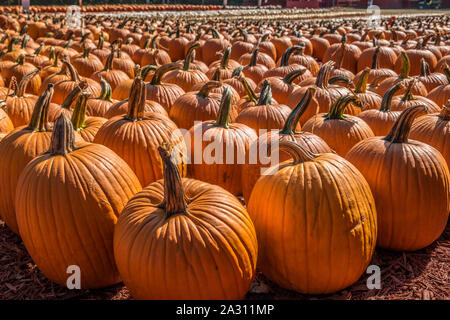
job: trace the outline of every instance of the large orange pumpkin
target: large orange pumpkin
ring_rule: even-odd
[[[75,145],[74,131],[71,122],[65,115],[61,115],[56,122],[48,152],[36,158],[25,167],[18,181],[15,202],[17,221],[20,233],[27,250],[38,267],[48,279],[65,286],[69,276],[67,272],[70,266],[79,266],[81,273],[81,288],[99,288],[119,282],[120,277],[115,265],[113,251],[113,238],[114,226],[121,211],[130,198],[142,189],[137,178],[125,162],[109,149],[101,145],[86,143]]]
[[[445,228],[450,210],[450,173],[446,162],[442,155],[434,148],[421,142],[408,139],[411,124],[416,116],[426,110],[426,106],[417,106],[404,110],[386,137],[375,137],[367,139],[355,145],[346,155],[346,159],[353,163],[366,178],[374,195],[377,209],[378,223],[378,245],[384,248],[401,251],[412,251],[421,249],[429,245],[439,237]]]
[[[370,262],[375,248],[377,231],[376,211],[373,197],[368,184],[356,168],[340,156],[330,153],[315,155],[292,141],[282,141],[279,146],[281,150],[290,154],[293,159],[272,167],[269,173],[260,178],[253,189],[248,206],[248,211],[255,225],[259,246],[258,266],[265,276],[280,286],[303,293],[320,294],[335,292],[356,282]]]
[[[124,282],[135,299],[186,299],[190,300],[203,299],[242,299],[248,291],[255,274],[258,245],[253,224],[245,209],[237,198],[220,187],[192,179],[182,179],[169,148],[159,148],[164,168],[164,179],[151,184],[132,198],[121,214],[114,235],[114,252],[117,265]]]

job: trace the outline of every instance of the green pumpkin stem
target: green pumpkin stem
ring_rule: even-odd
[[[302,52],[304,48],[304,46],[292,46],[285,50],[285,51],[282,56],[280,63],[281,68],[282,67],[290,65],[289,64],[289,59],[293,53],[300,52]]]
[[[404,79],[409,77],[410,69],[410,61],[408,55],[404,52],[401,53],[402,64],[400,76],[400,78]]]
[[[290,85],[292,85],[293,81],[305,73],[307,69],[306,68],[302,68],[297,70],[292,71],[286,75],[283,79],[284,82]]]
[[[263,84],[263,88],[261,91],[257,105],[271,105],[272,103],[272,96],[271,87],[269,81],[266,79]]]
[[[23,97],[26,91],[26,89],[31,79],[38,75],[40,71],[40,68],[38,68],[33,71],[23,76],[21,80],[15,89],[14,95],[18,97]]]
[[[76,107],[74,109],[71,120],[75,131],[85,128],[86,109],[87,101],[91,93],[87,92],[88,91],[83,91],[79,96],[76,103]]]
[[[236,68],[235,68],[232,73],[231,77],[233,78],[236,77],[240,77],[242,73],[243,67],[244,66],[240,66]]]
[[[329,84],[337,84],[343,86],[353,86],[353,83],[351,79],[343,75],[339,75],[329,78],[328,83]]]
[[[100,79],[101,91],[99,97],[96,99],[101,100],[112,102],[112,97],[111,99],[112,93],[112,89],[108,82],[101,77]]]
[[[384,112],[390,112],[392,99],[397,91],[405,87],[404,86],[402,83],[398,83],[392,87],[387,91],[386,92],[383,97],[381,103],[379,110],[379,111]]]
[[[208,97],[211,90],[215,88],[217,88],[221,86],[220,82],[216,81],[210,81],[203,85],[202,87],[197,94],[198,95],[204,98]]]
[[[383,139],[392,143],[408,143],[408,136],[413,122],[415,118],[427,112],[427,107],[424,105],[413,106],[408,108],[404,110],[394,124],[389,133],[385,138]]]
[[[71,110],[71,106],[81,93],[82,91],[86,89],[88,85],[86,81],[80,81],[76,87],[68,94],[61,105],[62,108],[69,110]]]
[[[103,71],[105,71],[112,70],[112,66],[114,58],[115,52],[115,46],[111,46],[111,52],[108,56],[106,61],[105,64]]]
[[[147,77],[150,71],[155,71],[159,68],[155,65],[147,65],[147,66],[141,69],[140,75],[144,81]],[[135,74],[135,78],[138,75],[140,74]]]
[[[368,68],[364,69],[359,78],[357,83],[355,87],[355,93],[366,93],[367,89],[367,85],[369,76],[370,70],[371,69]]]
[[[247,100],[255,103],[258,101],[258,97],[257,96],[254,92],[253,90],[248,83],[245,77],[242,76],[238,78],[241,82],[247,95]]]
[[[325,115],[325,119],[330,120],[340,120],[345,119],[345,115],[344,114],[345,110],[348,105],[348,104],[352,103],[359,106],[361,104],[358,98],[353,95],[348,95],[341,97],[334,102],[331,107],[329,112]]]
[[[402,101],[409,101],[414,99],[412,92],[412,89],[416,82],[416,78],[414,78],[410,81],[409,82],[404,95],[402,98]]]
[[[166,216],[168,218],[178,214],[187,214],[188,201],[184,192],[180,173],[173,157],[173,147],[164,142],[158,149],[163,165],[164,187],[164,201],[157,207],[159,207],[165,210]]]
[[[53,130],[49,152],[52,155],[65,155],[75,150],[76,149],[75,142],[75,134],[73,126],[71,121],[63,112],[55,122],[54,130]]]
[[[145,83],[138,75],[134,80],[131,90],[128,102],[128,108],[127,119],[134,121],[144,118],[144,114],[146,99],[146,90]]]
[[[30,122],[27,129],[34,131],[45,131],[45,127],[47,123],[47,110],[49,106],[54,93],[54,84],[49,84],[47,88],[41,96],[37,100],[34,107],[33,112],[31,116]]]
[[[183,69],[185,71],[189,71],[190,69],[190,64],[192,60],[192,56],[194,52],[200,45],[199,41],[190,46],[186,54],[184,62]]]
[[[229,69],[229,62],[230,58],[231,48],[229,45],[224,51],[221,61],[220,67],[223,69]]]
[[[155,72],[150,83],[153,85],[159,85],[161,84],[161,80],[164,74],[172,70],[179,69],[183,66],[181,64],[177,62],[173,62],[173,63],[166,64],[158,68]]]
[[[217,119],[214,125],[217,127],[228,128],[229,126],[230,121],[229,117],[231,109],[232,96],[232,92],[230,88],[225,86],[222,96],[218,113],[217,118]]]
[[[304,95],[300,101],[297,105],[291,112],[286,120],[283,129],[279,132],[282,134],[294,134],[296,133],[295,129],[301,117],[307,109],[317,89],[311,87],[306,90]]]

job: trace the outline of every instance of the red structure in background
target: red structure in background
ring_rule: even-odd
[[[287,8],[310,8],[331,7],[335,6],[344,7],[367,8],[369,1],[367,0],[266,0],[268,1],[262,0],[262,6],[269,5],[278,5]],[[373,0],[372,4],[380,7],[380,9],[407,9],[418,8],[418,2],[421,0]],[[450,0],[442,0],[441,4],[441,8],[450,8]],[[244,5],[257,5],[258,0],[244,0]]]

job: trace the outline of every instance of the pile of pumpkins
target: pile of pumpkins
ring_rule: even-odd
[[[66,286],[68,266],[80,266],[82,288],[100,288],[123,281],[136,299],[242,299],[248,291],[257,269],[281,287],[309,294],[333,293],[354,284],[368,267],[376,246],[397,251],[416,251],[429,245],[441,235],[446,226],[450,208],[450,30],[448,16],[387,19],[378,30],[368,28],[359,20],[339,21],[271,22],[260,19],[253,22],[225,21],[152,20],[86,16],[82,30],[73,29],[48,15],[0,15],[0,216],[7,226],[21,237],[36,266],[52,281]],[[205,154],[214,140],[234,149],[234,162],[192,162],[194,148]],[[264,169],[266,163],[248,161],[255,144],[268,149],[278,144],[279,163]],[[188,139],[198,132],[204,137],[199,145]],[[244,155],[245,161],[239,162],[236,155]]]

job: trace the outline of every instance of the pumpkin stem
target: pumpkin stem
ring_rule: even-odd
[[[164,187],[164,201],[158,206],[164,209],[168,218],[177,214],[187,214],[187,200],[183,189],[181,175],[173,157],[173,147],[166,143],[163,143],[158,149],[163,165]]]
[[[298,45],[296,46],[292,46],[285,50],[285,51],[282,56],[280,63],[281,68],[282,67],[290,65],[289,64],[289,59],[291,55],[295,52],[302,52],[304,48],[304,46],[300,46]]]
[[[413,78],[409,83],[405,92],[404,96],[402,97],[402,101],[409,101],[414,99],[413,95],[412,95],[411,91],[416,81],[416,78]]]
[[[328,80],[328,84],[337,84],[343,86],[353,86],[353,83],[351,79],[343,75],[340,75],[332,77]]]
[[[103,31],[99,37],[98,43],[97,45],[97,49],[102,50],[103,48],[104,42]]]
[[[422,77],[426,77],[430,75],[431,74],[429,66],[427,62],[422,58],[421,61],[421,71],[420,76]]]
[[[24,60],[25,56],[24,54],[20,54],[16,61],[16,64],[20,65],[24,65]]]
[[[445,63],[444,62],[443,71],[446,77],[449,84],[450,84],[450,70],[449,66]]]
[[[15,89],[14,95],[18,97],[23,97],[25,93],[27,87],[31,79],[35,77],[40,72],[40,68],[38,68],[33,71],[23,76],[21,80]]]
[[[185,71],[189,71],[190,69],[190,65],[194,51],[201,45],[199,44],[201,43],[197,42],[190,46],[186,54],[184,62],[183,69]]]
[[[96,99],[101,100],[112,102],[111,96],[112,94],[112,89],[108,82],[101,77],[100,80],[101,88],[101,92],[98,98]]]
[[[398,83],[396,84],[388,90],[387,90],[382,99],[379,111],[386,112],[390,112],[391,105],[392,99],[397,91],[405,87],[404,86],[402,83]]]
[[[400,78],[404,79],[409,77],[410,69],[410,61],[408,55],[404,52],[401,53],[402,64],[400,76]]]
[[[284,82],[290,85],[292,85],[293,81],[297,78],[305,73],[307,69],[305,68],[300,68],[300,69],[292,71],[286,75],[283,79]]]
[[[399,117],[394,124],[388,135],[383,139],[392,143],[408,143],[408,137],[412,123],[416,117],[424,113],[429,109],[424,105],[416,105],[418,106],[413,106],[406,109],[401,113]]]
[[[111,52],[108,56],[107,61],[106,59],[105,65],[103,71],[113,70],[112,69],[112,64],[114,59],[115,51],[115,46],[111,46]]]
[[[208,29],[211,31],[212,36],[214,39],[218,39],[220,38],[219,34],[217,30],[213,28]]]
[[[41,43],[39,47],[34,51],[34,56],[39,56],[44,46],[44,43]],[[51,51],[50,54],[51,56]]]
[[[231,107],[232,93],[230,88],[225,86],[222,96],[218,113],[217,119],[214,125],[215,126],[224,128],[228,128],[229,126],[229,118]]]
[[[370,70],[369,68],[366,68],[361,74],[356,85],[355,89],[355,93],[365,93],[367,90],[367,86]]]
[[[144,81],[147,77],[149,72],[151,71],[155,71],[157,70],[157,66],[155,65],[147,65],[147,66],[141,69],[140,75]],[[136,76],[140,74],[138,73],[134,75]]]
[[[232,73],[232,78],[236,77],[240,77],[243,69],[243,66],[238,66],[240,67],[235,68]]]
[[[283,129],[279,132],[282,134],[296,134],[295,129],[297,126],[299,120],[304,113],[307,109],[317,89],[311,87],[306,90],[304,95],[300,101],[297,105],[291,112],[286,120]]]
[[[204,98],[208,97],[210,92],[212,89],[217,88],[221,86],[220,82],[216,81],[210,81],[203,85],[202,87],[197,94],[199,96],[200,96]]]
[[[241,76],[239,78],[246,92],[248,101],[250,101],[256,103],[258,99],[258,98],[248,83],[245,77]]]
[[[257,105],[271,105],[272,103],[272,96],[271,87],[269,81],[266,79],[263,84],[263,88],[261,91]]]
[[[52,155],[65,155],[75,150],[76,149],[75,142],[75,138],[74,129],[71,121],[63,112],[55,122],[55,124],[51,139],[51,143],[49,153]]]
[[[34,131],[45,131],[45,126],[47,122],[47,110],[54,93],[54,84],[49,84],[47,88],[44,92],[38,99],[35,104],[31,117],[30,122],[27,129]]]
[[[172,70],[179,69],[183,66],[178,62],[174,62],[172,63],[166,64],[158,68],[155,72],[152,78],[151,83],[153,85],[160,85],[161,83],[161,79],[165,73],[166,73]]]
[[[87,101],[91,93],[87,92],[88,91],[83,91],[79,96],[76,103],[76,106],[73,112],[71,120],[75,131],[85,128],[86,108]]]
[[[78,72],[70,62],[68,59],[65,58],[61,60],[62,62],[66,67],[69,72],[70,80],[76,82],[80,82],[80,78]]]
[[[360,107],[361,103],[357,97],[353,95],[347,95],[342,97],[341,97],[335,101],[331,107],[329,112],[325,115],[325,119],[330,120],[340,120],[345,119],[344,111],[349,103],[352,103]]]
[[[253,52],[248,66],[252,67],[255,66],[256,66],[257,58],[259,53],[259,49],[257,48],[255,48]]]
[[[334,62],[330,60],[322,65],[317,74],[315,86],[321,88],[326,88],[327,86],[328,81],[330,72],[332,67],[334,64]]]
[[[228,69],[229,67],[229,62],[231,50],[231,48],[229,45],[224,51],[224,52],[222,56],[220,67],[223,69]]]
[[[374,53],[372,57],[372,60],[371,69],[378,69],[379,67],[379,56],[380,48],[381,47],[377,46]]]
[[[317,156],[310,151],[301,146],[297,143],[292,141],[279,141],[279,150],[288,153],[293,159],[293,164],[297,164],[305,162],[314,160]]]
[[[218,81],[220,82],[221,80],[221,76],[220,67],[217,67],[215,71],[211,80]]]
[[[87,81],[83,80],[85,81],[80,81],[76,87],[68,94],[61,105],[62,108],[69,110],[71,110],[71,106],[73,103],[78,97],[81,92],[87,88]]]
[[[128,102],[128,108],[127,119],[134,121],[144,118],[144,112],[146,100],[146,92],[145,83],[138,75],[134,80],[131,90]]]
[[[90,47],[86,47],[84,44],[83,46],[84,48],[82,56],[84,58],[89,58],[90,54],[92,48]]]

